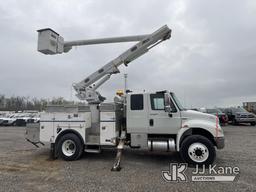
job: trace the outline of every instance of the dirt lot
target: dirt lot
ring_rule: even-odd
[[[161,170],[168,170],[170,163],[177,163],[181,161],[177,153],[172,154],[160,153],[150,153],[146,151],[126,149],[121,163],[123,168],[120,172],[110,172],[115,156],[115,150],[105,150],[100,154],[84,154],[80,160],[72,162],[67,162],[60,160],[49,160],[49,150],[47,146],[43,148],[36,148],[24,140],[24,128],[20,127],[0,127],[0,191],[78,191],[162,191],[256,191],[256,151],[256,127],[248,126],[226,126],[224,128],[226,139],[226,145],[225,149],[217,152],[217,157],[216,164],[219,166],[238,166],[240,169],[240,174],[238,180],[234,182],[193,182],[189,181],[185,183],[167,183],[161,178]],[[194,168],[187,169],[189,176]]]

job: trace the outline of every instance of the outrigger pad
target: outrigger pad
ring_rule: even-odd
[[[117,167],[113,167],[112,166],[111,171],[118,171],[118,172],[123,168],[119,166]]]
[[[117,152],[116,159],[115,157],[115,162],[112,168],[111,167],[111,171],[120,171],[121,169],[120,163],[121,161],[122,149],[118,149]]]

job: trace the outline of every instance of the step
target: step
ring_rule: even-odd
[[[101,150],[99,149],[86,149],[83,151],[90,153],[101,153]]]
[[[85,148],[84,151],[90,153],[101,153],[101,149],[100,146],[95,147],[97,148]]]

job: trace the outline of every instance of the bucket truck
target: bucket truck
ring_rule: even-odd
[[[54,110],[42,113],[39,125],[29,125],[26,130],[26,139],[36,145],[39,143],[50,143],[52,155],[69,161],[79,159],[83,152],[100,153],[102,149],[111,147],[117,149],[117,156],[112,170],[120,170],[120,161],[122,152],[125,146],[152,151],[179,152],[184,161],[193,164],[209,164],[213,163],[216,155],[216,148],[221,150],[224,146],[224,136],[223,131],[216,117],[212,115],[184,109],[173,92],[167,90],[163,91],[136,93],[126,91],[123,93],[119,91],[114,99],[114,103],[104,103],[105,98],[97,90],[101,85],[111,78],[111,76],[120,72],[118,68],[123,64],[126,66],[131,62],[147,52],[155,46],[171,37],[171,30],[165,25],[151,34],[132,36],[105,38],[85,40],[69,41],[64,41],[64,38],[52,29],[48,28],[38,30],[38,51],[44,54],[52,55],[65,53],[71,50],[75,46],[80,46],[96,44],[116,43],[136,41],[137,43],[126,51],[94,72],[83,80],[73,85],[77,98],[87,101],[88,105],[81,108],[77,107],[71,108],[62,106],[62,110]]]

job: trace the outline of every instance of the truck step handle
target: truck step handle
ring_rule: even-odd
[[[154,120],[152,119],[149,120],[149,125],[152,126],[154,125]]]

